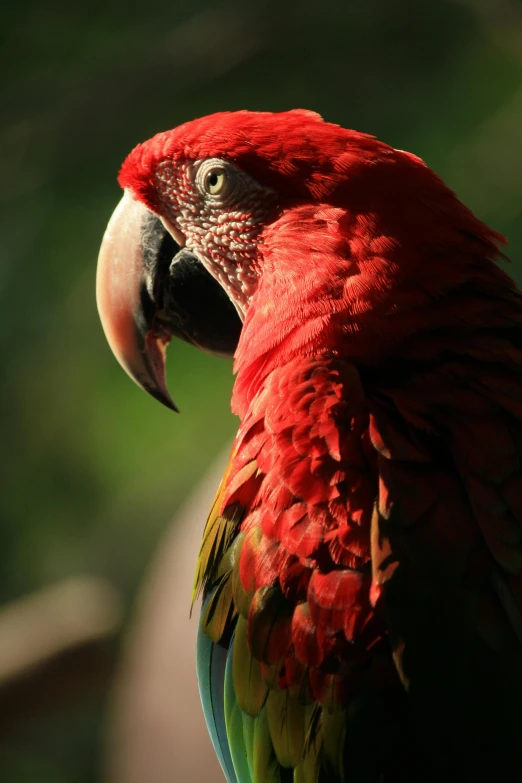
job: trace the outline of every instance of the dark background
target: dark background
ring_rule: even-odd
[[[25,0],[0,11],[0,324],[1,388],[0,598],[3,605],[79,574],[96,578],[118,607],[99,631],[103,650],[89,648],[84,659],[44,667],[30,664],[28,673],[2,679],[2,614],[0,626],[0,780],[10,782],[90,783],[100,779],[111,679],[138,587],[160,536],[187,492],[195,485],[235,426],[229,408],[231,365],[179,344],[170,350],[170,389],[183,414],[178,417],[154,403],[127,379],[110,354],[99,325],[94,296],[96,256],[105,226],[120,196],[115,176],[122,159],[138,141],[200,115],[223,109],[282,110],[298,106],[314,109],[331,121],[374,134],[394,146],[415,152],[437,171],[479,217],[508,237],[512,274],[520,279],[522,252],[522,3],[511,0],[354,0],[350,2],[210,2],[203,0],[140,2],[47,3]],[[190,583],[185,594],[174,598],[189,602]],[[21,649],[29,643],[15,634]]]

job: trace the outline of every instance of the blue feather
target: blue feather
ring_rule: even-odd
[[[204,714],[211,740],[228,783],[238,783],[230,752],[225,721],[224,699],[225,681],[225,674],[229,650],[211,641],[202,630],[200,621],[198,631],[196,653],[196,660],[198,684]],[[201,615],[203,616],[205,606],[211,596],[207,596]]]

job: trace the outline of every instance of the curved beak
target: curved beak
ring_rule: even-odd
[[[110,347],[122,367],[136,383],[169,408],[177,410],[166,387],[165,370],[165,351],[171,336],[156,323],[152,312],[152,318],[146,316],[143,300],[147,287],[142,240],[144,224],[149,213],[148,209],[126,192],[112,215],[103,238],[98,259],[96,287],[97,304],[102,325]]]
[[[166,349],[172,336],[176,336],[211,353],[231,358],[236,348],[241,326],[237,312],[224,291],[191,251],[181,247],[171,236],[158,218],[126,191],[109,221],[99,253],[96,285],[98,309],[104,331],[112,351],[123,368],[138,385],[172,410],[177,409],[168,392],[165,375]]]

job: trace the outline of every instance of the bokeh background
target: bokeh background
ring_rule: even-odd
[[[119,193],[115,178],[122,159],[137,142],[188,119],[222,109],[280,110],[307,106],[334,122],[375,134],[392,145],[412,151],[424,158],[480,217],[509,238],[510,273],[522,281],[522,4],[517,0],[270,0],[266,2],[190,0],[70,3],[22,0],[3,5],[0,15],[0,338],[1,351],[0,634],[0,780],[10,783],[86,783],[118,777],[107,758],[124,752],[116,740],[122,713],[138,735],[148,732],[147,715],[122,696],[121,676],[139,627],[161,602],[189,609],[191,583],[157,587],[173,595],[152,596],[136,622],[135,604],[156,549],[170,546],[168,573],[175,573],[185,555],[176,558],[183,524],[204,525],[178,510],[235,430],[228,404],[232,382],[230,362],[209,358],[180,343],[170,350],[170,386],[182,415],[164,410],[131,384],[109,353],[98,321],[94,298],[95,263],[100,240]],[[164,729],[164,742],[178,730],[175,721]],[[186,771],[165,780],[197,780]],[[177,693],[163,688],[164,698],[177,703]],[[117,782],[132,780],[131,763]],[[179,722],[188,707],[178,699]],[[207,780],[220,780],[214,769]]]

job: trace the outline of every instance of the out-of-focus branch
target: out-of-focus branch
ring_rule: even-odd
[[[79,698],[87,691],[99,690],[107,686],[113,670],[116,657],[116,637],[120,628],[123,614],[121,597],[111,585],[99,579],[83,577],[65,581],[12,603],[0,609],[0,740],[8,735],[25,719]]]
[[[226,448],[199,483],[178,513],[170,529],[159,547],[142,590],[134,623],[128,638],[114,694],[113,718],[108,743],[107,780],[113,783],[172,783],[179,780],[200,783],[224,780],[206,729],[197,688],[195,668],[195,640],[197,631],[199,607],[189,616],[193,575],[205,519],[226,466],[230,449]]]

